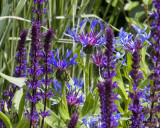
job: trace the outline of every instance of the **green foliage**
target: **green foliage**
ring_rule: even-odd
[[[0,111],[0,117],[3,121],[5,124],[7,128],[12,128],[12,125],[9,118],[3,113]]]

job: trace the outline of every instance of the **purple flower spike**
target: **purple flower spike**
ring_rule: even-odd
[[[144,122],[144,116],[142,111],[143,105],[142,107],[142,102],[140,102],[140,98],[143,98],[143,93],[138,90],[139,82],[139,80],[143,78],[142,75],[143,74],[139,71],[140,65],[140,49],[142,49],[143,45],[143,41],[138,39],[137,37],[139,36],[136,36],[134,40],[134,37],[131,38],[133,39],[129,41],[131,42],[126,42],[122,45],[124,46],[123,48],[129,52],[131,52],[132,56],[133,56],[132,60],[133,64],[132,65],[132,69],[129,74],[130,74],[130,75],[133,80],[133,84],[132,82],[133,87],[133,91],[135,92],[131,93],[131,91],[129,96],[130,96],[132,100],[132,102],[129,107],[129,110],[132,111],[131,121],[132,123],[131,122],[131,127],[129,128],[134,128],[138,127],[143,128],[142,123],[143,120]],[[139,29],[136,30],[139,31]],[[141,33],[140,31],[139,33]]]
[[[114,115],[113,113],[117,111],[117,107],[114,102],[115,99],[117,99],[117,95],[114,92],[114,88],[118,87],[117,86],[116,82],[112,83],[112,79],[115,75],[114,71],[115,65],[113,53],[114,51],[114,46],[113,42],[114,40],[113,33],[110,27],[107,27],[106,30],[106,49],[105,54],[106,56],[105,65],[104,67],[106,71],[104,73],[105,82],[99,82],[98,85],[100,99],[101,107],[101,127],[104,128],[114,128],[119,125],[118,124],[118,123],[114,117]]]
[[[51,46],[52,38],[54,34],[53,30],[51,29],[50,28],[46,34],[46,37],[44,41],[45,42],[44,47],[44,54],[43,52],[44,56],[43,54],[44,60],[43,73],[45,74],[45,78],[43,78],[42,82],[45,86],[45,92],[41,92],[43,91],[41,90],[40,89],[41,97],[44,98],[44,110],[45,111],[41,112],[42,120],[41,128],[43,128],[44,123],[44,119],[46,116],[50,116],[49,111],[46,111],[46,106],[47,100],[49,97],[50,99],[52,95],[53,97],[52,91],[51,89],[48,93],[48,87],[52,81],[52,78],[48,78],[48,74],[51,74],[53,71],[51,66],[50,59],[53,54],[51,50],[50,51]]]
[[[4,113],[5,115],[5,104],[4,100],[0,100],[0,111]],[[0,120],[0,125],[2,128],[6,128],[5,124],[1,118]]]
[[[71,119],[68,124],[68,128],[76,128],[76,125],[78,121],[78,113],[76,113],[72,115]]]
[[[18,50],[17,57],[14,59],[17,61],[17,65],[15,69],[15,73],[14,73],[13,77],[26,77],[26,73],[25,72],[27,68],[26,63],[27,63],[26,58],[27,57],[25,57],[27,53],[26,52],[25,48],[27,33],[28,35],[28,30],[23,30],[20,35],[20,39],[18,43]],[[5,96],[9,96],[9,100],[7,100],[7,107],[9,112],[12,105],[12,101],[15,93],[17,89],[19,89],[21,88],[13,84],[11,84],[13,87],[13,89],[10,88],[9,92],[8,90],[5,90],[6,94],[5,92]]]
[[[26,99],[28,99],[31,103],[31,108],[30,117],[31,115],[30,122],[30,127],[33,126],[35,127],[36,123],[37,125],[38,118],[36,119],[32,119],[36,116],[34,115],[38,115],[38,113],[35,114],[35,109],[36,103],[40,100],[40,96],[38,92],[37,94],[37,88],[40,88],[41,86],[41,80],[39,79],[39,75],[43,73],[42,68],[43,67],[39,66],[39,62],[41,58],[42,56],[43,58],[43,54],[41,50],[42,46],[43,45],[39,42],[40,36],[40,32],[39,27],[37,23],[35,23],[32,25],[31,32],[32,37],[30,57],[31,57],[31,65],[28,69],[28,75],[29,73],[31,77],[32,78],[28,80],[27,83],[29,89],[32,89],[32,93],[27,92]]]
[[[159,113],[160,109],[160,103],[159,105],[160,95],[159,91],[160,89],[160,67],[159,69],[160,65],[160,1],[158,0],[154,0],[153,3],[153,4],[157,10],[153,12],[152,18],[153,16],[155,20],[153,21],[151,21],[151,28],[152,26],[151,36],[154,40],[154,41],[150,47],[151,48],[151,52],[150,55],[153,63],[151,64],[150,65],[150,69],[152,70],[152,74],[150,74],[148,78],[152,81],[153,84],[149,84],[149,86],[148,86],[150,91],[149,94],[147,94],[145,95],[147,100],[150,102],[150,106],[149,104],[145,109],[148,111],[146,111],[149,116],[148,120],[146,122],[146,127],[152,127],[159,128],[160,126],[160,118],[156,116],[156,113]]]

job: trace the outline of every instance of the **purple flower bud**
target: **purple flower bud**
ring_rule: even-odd
[[[68,123],[68,128],[76,128],[76,125],[78,121],[78,113],[74,113],[71,118],[71,119]]]

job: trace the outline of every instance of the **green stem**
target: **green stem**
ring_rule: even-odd
[[[61,81],[62,94],[62,100],[64,104],[66,109],[68,109],[67,106],[66,94],[65,85],[65,81],[63,81],[65,80]]]
[[[89,59],[90,55],[88,53],[86,56],[85,66],[88,71],[88,73],[85,72],[84,75],[85,82],[84,89],[86,90],[84,90],[86,95],[86,97],[89,92],[89,82],[90,84],[89,79]]]

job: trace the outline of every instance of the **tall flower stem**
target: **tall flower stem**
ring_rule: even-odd
[[[63,79],[61,82],[62,95],[62,100],[64,103],[66,109],[68,110],[66,97],[66,93],[65,82]]]
[[[87,74],[85,71],[84,76],[85,81],[84,86],[84,90],[86,97],[89,92],[89,82],[90,84],[89,79],[89,62],[90,54],[87,54],[85,60],[85,66],[88,72]]]

